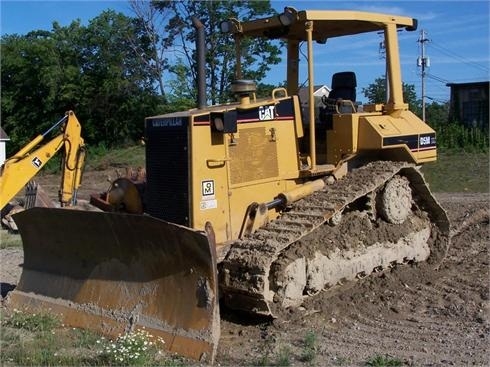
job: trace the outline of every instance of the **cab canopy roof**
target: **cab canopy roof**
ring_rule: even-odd
[[[410,31],[417,30],[417,19],[395,15],[356,11],[307,10],[298,11],[287,6],[281,14],[265,18],[242,22],[235,19],[231,19],[222,23],[222,31],[245,36],[288,39],[302,41],[307,40],[307,27],[312,27],[313,40],[323,44],[329,38],[369,32],[383,31],[388,24],[394,24],[400,28],[405,28]]]

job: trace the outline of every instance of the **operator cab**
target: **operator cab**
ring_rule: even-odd
[[[303,175],[318,175],[347,162],[360,154],[377,154],[382,151],[399,152],[400,159],[417,162],[426,162],[435,160],[435,134],[424,122],[419,120],[408,108],[408,104],[404,103],[397,31],[402,28],[412,32],[418,28],[416,19],[400,16],[357,11],[317,10],[307,10],[299,11],[287,6],[281,14],[262,19],[242,22],[232,17],[221,24],[221,30],[230,34],[234,37],[237,61],[235,75],[238,80],[242,78],[241,62],[242,40],[246,37],[284,40],[287,51],[287,76],[285,88],[288,96],[300,96],[303,85],[307,91],[307,98],[301,99],[301,112],[302,134],[298,136],[300,143],[300,154],[299,165]],[[331,90],[328,96],[318,96],[315,81],[315,67],[319,68],[331,60],[322,55],[318,65],[315,61],[314,50],[317,44],[322,45],[329,41],[335,46],[336,39],[346,36],[355,36],[369,33],[373,36],[381,35],[385,62],[381,72],[385,74],[387,97],[385,102],[361,106],[356,103],[357,76],[353,71],[343,71],[335,73],[332,77]],[[418,144],[420,134],[424,134],[423,144]],[[304,56],[307,62],[300,65],[300,56]],[[307,81],[300,84],[300,77]],[[352,65],[359,65],[359,59]],[[306,50],[301,49],[302,45],[306,45]],[[302,164],[305,156],[307,164]],[[343,52],[341,47],[337,52]]]

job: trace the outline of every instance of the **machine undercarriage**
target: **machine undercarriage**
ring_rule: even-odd
[[[226,302],[230,307],[261,315],[275,315],[274,309],[300,305],[305,296],[317,293],[321,290],[393,265],[407,262],[428,260],[436,266],[443,258],[449,244],[449,222],[444,211],[435,200],[428,189],[420,172],[412,164],[378,161],[359,168],[335,183],[293,204],[279,218],[245,238],[235,242],[220,267],[220,286]]]

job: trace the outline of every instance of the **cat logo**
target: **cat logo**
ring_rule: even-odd
[[[266,120],[270,120],[274,119],[275,115],[274,113],[275,109],[275,106],[273,105],[269,105],[271,106],[260,106],[259,109],[259,120],[263,121]]]

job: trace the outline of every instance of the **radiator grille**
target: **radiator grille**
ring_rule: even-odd
[[[145,194],[146,212],[155,217],[178,224],[189,226],[189,161],[187,117],[170,118],[150,118],[145,121],[146,143],[147,190]]]

